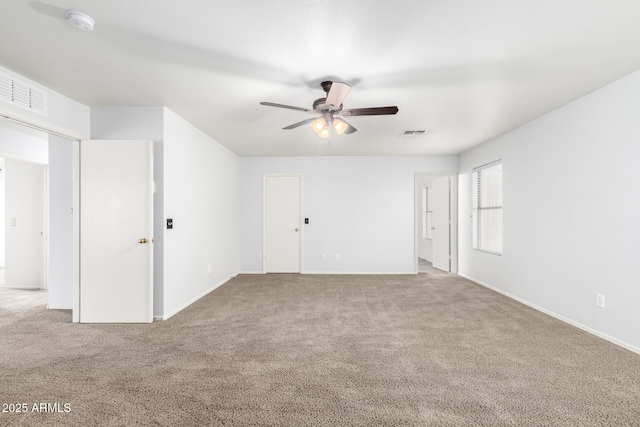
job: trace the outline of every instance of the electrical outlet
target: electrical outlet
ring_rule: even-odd
[[[336,253],[335,259],[338,260],[340,260],[340,254],[338,253]]]
[[[212,268],[211,264],[208,264],[207,270],[208,274],[211,274],[212,270]]]
[[[604,295],[600,294],[596,294],[596,301],[595,303],[597,307],[605,309],[605,299]]]
[[[260,260],[262,260],[262,254],[260,253],[257,254],[257,259]]]
[[[357,260],[363,260],[363,255],[362,253],[358,253],[357,256]]]
[[[324,260],[326,259],[326,254],[324,253],[321,254],[321,259]]]

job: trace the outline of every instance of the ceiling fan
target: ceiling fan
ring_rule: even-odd
[[[326,94],[326,98],[320,98],[314,101],[312,109],[308,109],[304,108],[269,102],[261,102],[262,105],[295,110],[304,112],[315,115],[320,114],[320,116],[307,119],[301,121],[285,127],[282,129],[293,129],[308,123],[311,123],[312,130],[319,136],[325,139],[329,138],[331,133],[330,129],[333,128],[338,135],[348,134],[358,131],[341,117],[383,115],[395,115],[398,111],[398,107],[394,106],[348,109],[343,109],[343,101],[349,93],[351,89],[349,85],[340,82],[324,81],[321,85]]]

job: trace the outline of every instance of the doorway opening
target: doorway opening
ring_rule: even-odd
[[[420,273],[457,272],[457,176],[455,172],[444,172],[440,173],[428,172],[419,172],[415,174],[414,187],[415,191],[414,240],[414,273]]]
[[[79,184],[78,179],[79,169],[79,138],[70,136],[64,133],[69,131],[62,128],[60,132],[43,127],[36,120],[15,118],[10,115],[0,114],[0,136],[8,131],[14,131],[13,138],[0,138],[0,155],[17,159],[46,164],[46,206],[44,243],[44,271],[45,285],[48,296],[48,309],[72,310],[72,322],[79,322],[79,308],[77,303],[79,292]],[[21,140],[33,136],[39,137],[46,150],[43,160],[38,160],[37,155],[41,151]]]
[[[28,129],[15,124],[9,124],[2,122],[0,126],[0,284],[2,308],[13,315],[37,307],[46,307],[48,303],[48,220],[48,139],[46,134]]]

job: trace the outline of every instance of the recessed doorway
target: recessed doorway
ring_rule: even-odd
[[[47,289],[46,263],[47,255],[47,183],[48,141],[47,136],[40,132],[28,131],[16,125],[8,126],[3,122],[0,128],[0,218],[1,222],[0,241],[0,262],[2,286],[11,288],[34,289]]]
[[[415,273],[436,272],[457,272],[457,205],[456,200],[457,188],[456,173],[433,173],[425,172],[415,174],[415,212],[414,219],[415,241]]]

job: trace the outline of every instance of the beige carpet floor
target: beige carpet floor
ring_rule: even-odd
[[[488,426],[640,426],[640,356],[563,323],[454,275],[434,273],[402,276],[240,275],[167,321],[144,325],[72,325],[70,312],[34,307],[18,315],[0,305],[0,403],[28,405],[27,413],[0,413],[0,425],[111,426],[147,425],[152,426]],[[53,412],[33,410],[43,402]]]
[[[0,327],[16,321],[21,317],[30,315],[35,307],[40,311],[47,307],[48,301],[48,293],[46,290],[34,289],[18,289],[8,288],[0,286]]]

